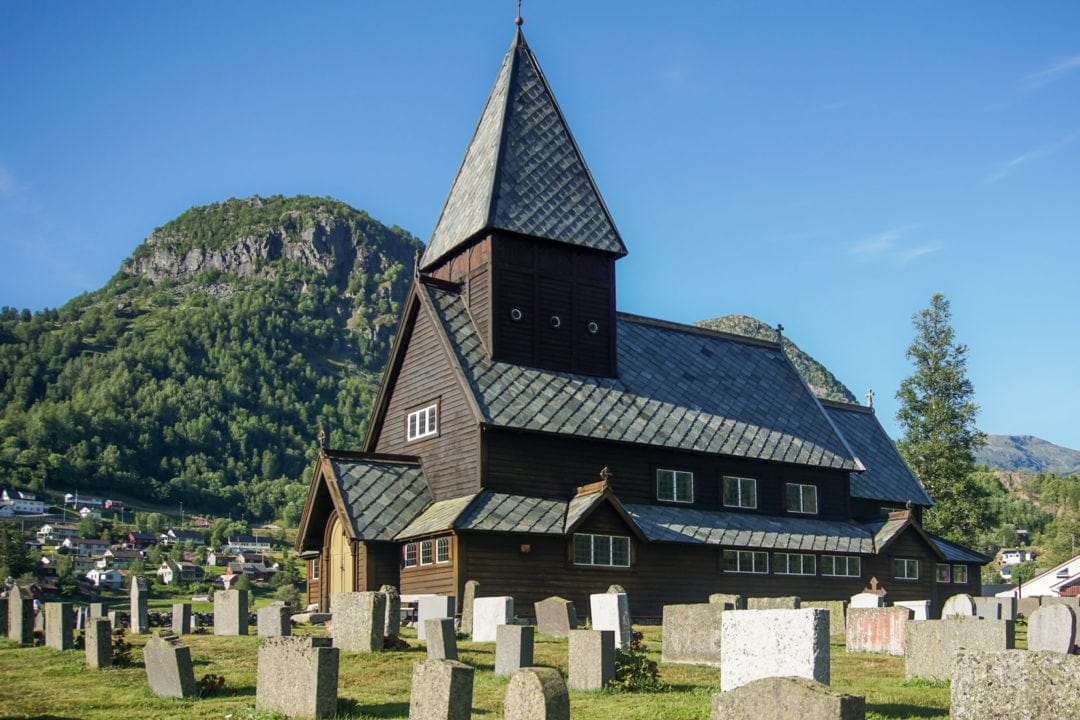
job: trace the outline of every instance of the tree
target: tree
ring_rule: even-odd
[[[968,541],[991,524],[983,488],[972,478],[975,468],[974,453],[985,441],[985,436],[976,426],[977,405],[973,400],[973,385],[966,375],[967,346],[956,343],[948,300],[941,293],[931,297],[930,306],[912,317],[916,335],[905,356],[914,363],[914,373],[902,382],[896,396],[901,404],[896,417],[904,433],[897,447],[936,504],[924,516],[924,524],[927,529],[959,542]]]

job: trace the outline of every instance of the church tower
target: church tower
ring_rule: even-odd
[[[615,260],[628,253],[542,72],[519,27],[503,63],[420,264],[421,271],[436,278],[461,283],[469,310],[491,359],[552,370],[608,377],[616,376]]]

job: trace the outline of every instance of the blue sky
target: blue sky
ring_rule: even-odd
[[[896,437],[894,393],[911,368],[903,354],[913,335],[911,318],[938,291],[951,300],[958,340],[970,346],[969,366],[985,432],[1028,434],[1080,449],[1078,361],[1080,345],[1076,280],[1080,266],[1080,3],[668,3],[597,0],[525,0],[525,30],[631,253],[617,265],[620,310],[684,322],[739,312],[784,325],[788,336],[830,368],[859,397],[872,386],[879,417]],[[512,0],[308,3],[282,2],[90,3],[7,0],[0,7],[0,229],[0,306],[52,308],[107,281],[147,234],[192,205],[257,194],[328,194],[427,240],[514,30]]]

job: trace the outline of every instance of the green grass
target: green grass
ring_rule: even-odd
[[[81,651],[60,652],[41,647],[21,649],[0,640],[0,718],[76,718],[98,720],[133,717],[163,720],[167,718],[263,719],[274,716],[254,711],[258,637],[185,636],[195,663],[196,680],[209,673],[226,677],[225,691],[196,701],[155,698],[148,690],[140,652],[149,636],[131,636],[137,667],[86,671]],[[870,720],[948,718],[949,687],[904,682],[904,659],[877,655],[845,653],[842,638],[837,637],[831,648],[832,687],[843,692],[864,695]],[[710,717],[712,694],[718,691],[719,673],[715,668],[661,663],[661,678],[671,689],[659,694],[570,693],[573,720],[696,720]],[[423,645],[415,641],[415,632],[406,628],[403,634],[413,647],[406,651],[371,654],[342,653],[339,678],[339,717],[360,720],[379,718],[407,718],[412,664],[427,657]],[[459,642],[460,659],[476,668],[473,704],[473,717],[495,720],[502,717],[501,707],[508,680],[493,676],[494,644]],[[567,641],[539,636],[535,646],[535,663],[567,671]],[[660,627],[642,626],[651,659],[659,661]],[[320,627],[311,632],[324,634]]]

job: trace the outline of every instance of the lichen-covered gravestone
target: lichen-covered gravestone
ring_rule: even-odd
[[[385,596],[381,593],[368,591],[366,592],[351,592],[335,594],[332,601],[333,615],[331,632],[334,646],[349,652],[377,652],[384,649]]]
[[[739,594],[721,593],[713,593],[709,595],[708,602],[711,603],[721,604],[725,610],[742,610],[747,609],[745,597]]]
[[[144,663],[150,689],[156,696],[171,697],[190,697],[197,694],[197,688],[194,677],[189,647],[182,644],[179,639],[166,631],[160,631],[154,635],[144,648]]]
[[[1028,649],[1032,651],[1047,651],[1067,654],[1071,652],[1076,641],[1075,631],[1076,621],[1075,611],[1069,605],[1043,605],[1030,616],[1028,623]]]
[[[409,716],[409,720],[470,720],[473,690],[474,668],[454,660],[428,660],[414,664],[412,677]]]
[[[748,610],[791,610],[800,609],[801,605],[801,598],[794,596],[776,596],[774,597],[749,597],[746,601]]]
[[[962,650],[955,654],[951,676],[950,719],[955,720],[983,720],[997,718],[1002,720],[1056,718],[1080,718],[1080,656],[1055,653],[1009,650],[993,652]]]
[[[281,604],[272,604],[257,610],[257,631],[259,637],[285,637],[291,635],[291,607]]]
[[[108,618],[90,618],[87,622],[84,636],[86,667],[93,669],[112,667],[112,626]]]
[[[149,632],[148,598],[149,594],[146,579],[140,576],[136,576],[132,580],[130,590],[130,629],[133,634],[144,634]]]
[[[11,641],[21,645],[33,644],[34,611],[32,599],[28,590],[14,584],[9,592],[8,603],[8,636]]]
[[[171,626],[172,632],[177,635],[189,634],[191,631],[191,621],[192,613],[190,603],[175,603],[172,605]]]
[[[577,628],[577,616],[575,607],[573,602],[559,597],[550,597],[533,604],[537,623],[537,631],[541,634],[556,637],[567,637],[570,630]]]
[[[465,583],[461,607],[461,622],[460,627],[461,631],[467,635],[472,636],[474,603],[478,593],[479,583],[474,580],[470,580]]]
[[[592,691],[603,690],[615,676],[615,633],[611,630],[574,630],[569,633],[568,648],[568,667],[569,685],[570,689]]]
[[[425,640],[427,644],[427,658],[432,659],[438,659],[457,660],[458,658],[453,618],[435,618],[423,621],[425,626]]]
[[[533,665],[534,635],[534,628],[530,626],[504,625],[497,626],[496,637],[495,668],[495,675],[509,677],[523,667],[527,667]]]
[[[820,608],[829,611],[830,627],[830,634],[834,636],[839,635],[844,635],[846,632],[846,619],[848,602],[844,600],[834,600],[830,601],[801,601],[800,608]]]
[[[976,606],[974,598],[970,595],[961,593],[952,596],[946,599],[942,610],[941,617],[943,619],[954,617],[972,617],[976,616]]]
[[[663,662],[719,666],[721,659],[721,618],[726,604],[718,603],[702,603],[700,604],[669,605],[663,606],[662,633],[662,658]]]
[[[512,623],[514,615],[514,602],[512,597],[506,596],[477,598],[474,602],[472,641],[477,642],[492,642],[497,640],[497,628],[501,625],[506,625]]]
[[[727,691],[765,677],[805,677],[827,685],[830,680],[829,620],[827,611],[820,609],[799,609],[795,610],[752,610],[723,612],[721,619],[722,630],[721,653],[721,691]]]
[[[888,608],[858,608],[849,610],[845,637],[847,652],[858,652],[877,653],[901,656],[905,654],[906,627],[912,616],[912,611],[906,607],[890,607]]]
[[[713,695],[712,720],[748,720],[762,718],[773,720],[863,720],[865,716],[865,699],[860,696],[842,694],[826,685],[805,678],[789,677],[772,677],[757,680],[729,691]]]
[[[905,649],[905,672],[907,679],[916,677],[934,681],[945,681],[950,679],[957,650],[1001,651],[1014,648],[1014,624],[1009,621],[984,620],[973,617],[953,617],[948,619],[911,622],[906,625]]]
[[[513,675],[508,685],[505,697],[503,717],[507,720],[570,720],[570,705],[567,687],[560,673],[553,668],[541,667],[527,667],[519,670]]]
[[[388,637],[392,636],[397,637],[400,633],[400,622],[401,604],[400,595],[396,586],[385,584],[380,587],[379,592],[385,596],[385,607],[384,636]]]
[[[249,613],[248,608],[248,591],[234,588],[226,590],[214,592],[214,635],[236,636],[248,634]]]
[[[74,617],[72,603],[60,602],[50,602],[44,604],[45,622],[45,646],[58,650],[68,650],[74,648],[73,634]]]
[[[331,718],[336,714],[340,650],[330,646],[330,638],[278,636],[267,638],[258,650],[256,708],[292,717]]]

